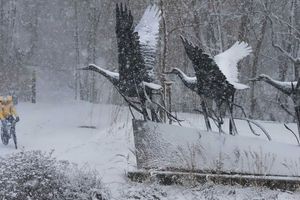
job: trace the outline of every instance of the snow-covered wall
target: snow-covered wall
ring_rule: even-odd
[[[271,175],[277,175],[300,176],[300,148],[296,145],[287,144],[242,136],[233,136],[212,132],[200,131],[196,129],[188,128],[165,124],[159,124],[151,122],[137,121],[133,121],[135,144],[137,155],[137,163],[139,169],[152,169],[167,170],[172,169],[186,171],[205,171],[248,174]]]

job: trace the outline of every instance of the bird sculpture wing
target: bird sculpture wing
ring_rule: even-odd
[[[197,46],[192,44],[188,40],[181,36],[182,41],[184,45],[187,55],[192,62],[197,80],[198,92],[206,95],[211,98],[227,99],[227,95],[231,95],[233,90],[234,90],[233,85],[229,84],[225,76],[221,71],[213,59]]]
[[[146,67],[147,72],[147,76],[145,81],[151,82],[154,77],[155,77],[154,72],[154,67],[156,64],[157,50],[158,46],[159,32],[160,25],[161,15],[160,9],[155,5],[151,6],[148,6],[143,15],[140,21],[136,27],[135,26],[135,30],[138,34],[141,47],[141,51]]]
[[[127,7],[120,4],[120,7],[117,3],[116,8],[116,32],[118,47],[119,76],[120,84],[127,88],[139,85],[144,81],[146,72],[146,68],[144,60],[141,51],[141,46],[139,40],[138,34],[134,30],[133,21],[133,17],[130,10],[127,9]]]
[[[226,77],[229,83],[231,83],[237,89],[245,89],[249,87],[243,84],[239,83],[238,82],[238,70],[237,65],[240,60],[249,55],[252,51],[252,49],[247,43],[243,42],[239,42],[237,41],[232,47],[221,53],[215,56],[214,59],[217,64],[222,72]]]

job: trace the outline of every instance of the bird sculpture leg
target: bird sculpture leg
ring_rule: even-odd
[[[231,103],[228,102],[227,104],[229,109],[230,114],[229,125],[229,134],[232,135],[236,135],[238,134],[235,122],[234,123],[233,110],[234,95],[233,94]]]
[[[147,110],[146,104],[146,100],[143,98],[141,98],[141,103],[142,113],[145,121],[150,120]]]
[[[220,115],[218,119],[219,121],[218,122],[219,126],[217,127],[219,127],[219,131],[220,133],[224,133],[223,129],[222,128],[223,122],[224,124],[223,117]],[[221,114],[221,113],[220,112],[220,114]]]
[[[229,131],[230,135],[237,135],[238,134],[235,122],[233,117],[233,113],[230,112],[230,120],[229,124],[230,128],[229,126]]]
[[[151,110],[151,117],[152,121],[157,122],[159,122],[159,120],[156,113],[154,108],[149,109]]]
[[[212,130],[211,127],[208,115],[208,112],[207,105],[204,99],[202,100],[201,101],[201,105],[204,117],[207,130],[207,131],[211,131]]]
[[[158,119],[158,115],[154,107],[153,108],[153,104],[151,104],[150,110],[151,112],[151,117],[152,121],[156,122],[160,122],[159,117]],[[153,94],[151,90],[149,97],[151,101],[152,102],[153,102]]]
[[[129,104],[129,110],[134,120],[136,119],[132,110],[131,106]]]
[[[143,116],[145,121],[149,120],[149,118],[147,110],[145,107],[142,108],[143,112]]]
[[[219,133],[224,133],[223,129],[222,131],[222,126],[224,122],[223,120],[221,108],[222,106],[222,102],[218,102],[217,104],[216,102],[216,113],[214,113],[217,123],[217,126],[219,130]]]
[[[222,130],[223,121],[222,117],[218,117],[218,122],[217,123],[219,124],[217,124],[219,131],[219,133],[224,133],[223,128]]]

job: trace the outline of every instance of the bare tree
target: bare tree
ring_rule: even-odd
[[[79,27],[78,6],[78,0],[74,0],[74,21],[75,27],[74,34],[75,52],[75,58],[76,62],[74,72],[74,79],[75,89],[74,87],[75,93],[75,99],[77,100],[79,96],[81,90],[80,83],[80,74],[78,70],[77,70],[80,66],[80,44]]]

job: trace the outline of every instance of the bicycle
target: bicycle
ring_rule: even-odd
[[[4,145],[8,145],[10,139],[13,138],[14,143],[15,147],[16,150],[17,148],[17,140],[15,128],[16,124],[16,120],[14,118],[13,120],[5,119],[5,126],[2,125],[1,130],[1,138],[2,142]]]

